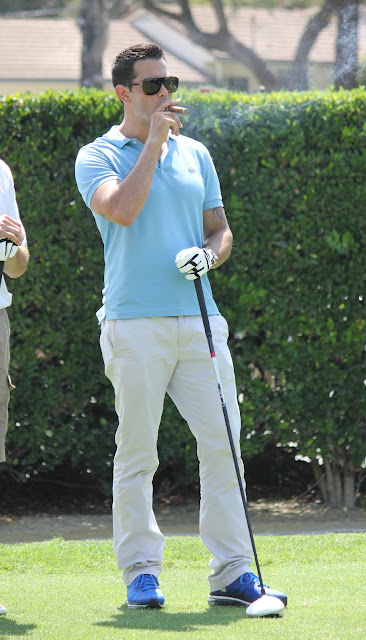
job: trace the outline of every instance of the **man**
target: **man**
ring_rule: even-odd
[[[26,235],[19,214],[15,193],[13,179],[10,168],[0,159],[0,256],[1,274],[0,297],[0,463],[5,461],[5,439],[8,423],[8,407],[10,390],[12,386],[9,374],[9,363],[10,359],[9,342],[10,329],[6,308],[11,305],[12,295],[7,289],[3,273],[12,278],[20,277],[26,270],[29,258],[29,254],[26,244]],[[0,614],[6,614],[6,608],[0,604]]]
[[[76,163],[76,181],[85,202],[92,211],[104,243],[105,283],[102,308],[97,313],[101,327],[101,344],[106,374],[114,386],[119,425],[116,434],[113,487],[113,518],[115,554],[127,588],[127,606],[131,608],[162,607],[165,600],[158,582],[162,567],[164,538],[156,522],[152,507],[152,480],[158,465],[157,438],[165,394],[169,393],[196,438],[201,481],[200,532],[203,542],[212,554],[209,603],[214,604],[247,604],[261,596],[258,580],[249,570],[253,556],[217,389],[193,282],[196,277],[201,276],[226,400],[238,453],[240,420],[232,362],[227,346],[228,328],[213,299],[207,276],[208,269],[222,265],[231,252],[232,236],[223,209],[218,179],[209,153],[201,143],[180,135],[182,124],[178,115],[184,111],[171,96],[178,87],[178,79],[169,75],[163,51],[156,45],[138,45],[120,52],[112,66],[112,78],[116,93],[125,108],[122,123],[80,150]],[[286,596],[268,589],[268,593],[278,595],[285,602]]]

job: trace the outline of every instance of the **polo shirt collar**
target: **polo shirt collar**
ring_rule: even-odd
[[[119,125],[114,125],[105,135],[112,144],[119,148],[123,148],[126,144],[137,139],[133,139],[125,137],[119,130]],[[174,139],[177,137],[172,134],[171,130],[169,130],[168,139]]]
[[[122,148],[129,142],[131,141],[131,139],[124,136],[119,130],[119,125],[115,125],[111,127],[111,128],[105,135],[111,143],[117,147]]]

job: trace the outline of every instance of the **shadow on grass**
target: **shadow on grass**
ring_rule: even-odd
[[[226,625],[237,620],[250,621],[246,617],[244,607],[218,607],[217,610],[211,607],[204,612],[170,612],[166,609],[162,610],[156,610],[147,609],[139,611],[132,611],[128,609],[121,608],[120,613],[115,615],[112,619],[95,623],[96,626],[123,629],[131,629],[168,631],[179,632],[198,631],[204,627],[219,625]]]
[[[0,639],[4,638],[8,636],[16,636],[18,637],[27,635],[31,631],[35,629],[37,625],[33,624],[19,624],[7,616],[0,616]]]

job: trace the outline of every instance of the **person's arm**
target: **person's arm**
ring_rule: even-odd
[[[232,243],[233,238],[222,205],[214,208],[203,211],[204,240],[202,248],[196,246],[184,249],[177,254],[175,261],[177,266],[181,273],[185,275],[186,279],[193,280],[205,274],[212,268],[216,268],[225,262],[231,253]]]
[[[130,226],[139,215],[145,203],[150,190],[157,161],[161,152],[162,144],[166,141],[170,128],[175,135],[179,135],[179,130],[182,126],[178,117],[170,111],[165,110],[171,105],[175,105],[176,100],[163,103],[152,115],[148,137],[135,165],[127,176],[122,180],[110,180],[100,185],[93,194],[90,205],[92,210],[102,217],[114,223],[124,226]]]
[[[8,258],[4,264],[4,273],[13,278],[17,278],[23,275],[27,268],[29,260],[29,252],[27,247],[20,245],[16,253],[12,258]]]
[[[125,226],[130,226],[139,215],[144,205],[151,187],[156,164],[158,159],[161,147],[161,143],[151,142],[151,144],[147,141],[142,150],[136,163],[128,175],[122,180],[110,180],[100,185],[93,194],[90,205],[92,210],[103,218],[120,225]]]
[[[29,258],[29,252],[26,246],[22,244],[24,240],[24,230],[20,221],[8,215],[0,215],[0,238],[7,238],[13,247],[12,253],[15,249],[13,245],[17,246],[16,252],[12,257],[8,257],[5,261],[3,270],[10,278],[19,278],[26,270]]]
[[[231,231],[226,218],[224,207],[220,206],[210,209],[204,210],[203,215],[204,239],[203,248],[212,249],[217,256],[218,260],[211,268],[217,268],[227,260],[231,253],[233,238]]]

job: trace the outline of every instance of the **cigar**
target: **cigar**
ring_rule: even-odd
[[[178,106],[174,106],[174,105],[166,109],[166,111],[169,111],[175,113],[184,114],[189,113],[189,110],[186,108]]]

